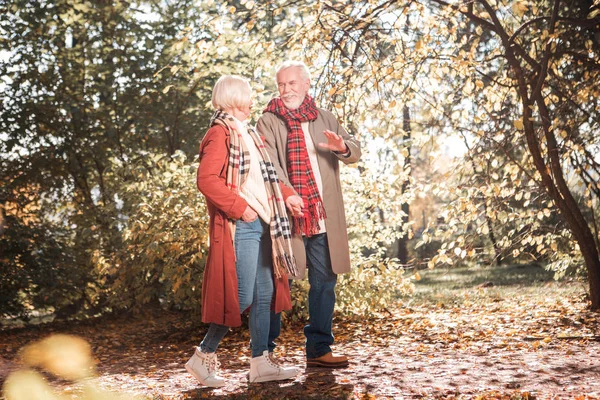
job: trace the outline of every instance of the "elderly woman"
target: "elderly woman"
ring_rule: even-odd
[[[249,324],[252,344],[249,382],[262,382],[292,378],[300,372],[298,368],[280,366],[268,351],[268,339],[271,309],[276,313],[291,308],[288,274],[296,274],[296,265],[292,255],[290,226],[286,212],[286,204],[292,215],[301,215],[302,199],[292,190],[280,183],[261,139],[246,121],[251,113],[251,89],[247,80],[239,76],[227,75],[219,79],[213,88],[212,103],[215,110],[210,126],[200,146],[200,161],[197,177],[197,186],[206,198],[210,219],[210,248],[205,268],[202,292],[202,321],[211,324],[202,342],[185,366],[187,370],[204,385],[212,387],[224,386],[225,381],[218,373],[218,364],[215,351],[230,327],[241,326],[241,312],[249,309]]]

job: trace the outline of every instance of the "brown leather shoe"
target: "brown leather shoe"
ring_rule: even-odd
[[[307,358],[307,367],[316,367],[337,368],[341,368],[346,367],[349,365],[347,356],[334,356],[331,351],[322,356],[317,358]]]

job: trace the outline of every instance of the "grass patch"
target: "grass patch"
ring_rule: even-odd
[[[584,297],[587,293],[587,283],[578,278],[566,278],[555,281],[553,273],[536,264],[526,265],[493,266],[479,266],[440,268],[419,271],[421,279],[415,282],[415,292],[413,296],[408,302],[414,304],[446,304],[458,305],[468,302],[477,301],[486,302],[527,297],[539,300],[555,300],[561,297],[571,298],[576,297]]]

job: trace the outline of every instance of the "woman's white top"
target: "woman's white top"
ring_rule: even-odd
[[[263,176],[261,171],[260,164],[262,157],[254,141],[248,132],[244,124],[234,117],[237,128],[248,151],[250,156],[250,162],[247,179],[240,189],[240,194],[247,202],[252,209],[254,209],[262,220],[269,224],[271,220],[271,209],[269,204],[269,200]]]

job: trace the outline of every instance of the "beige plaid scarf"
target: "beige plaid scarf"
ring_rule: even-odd
[[[246,129],[253,140],[261,156],[260,167],[265,184],[271,210],[270,233],[272,241],[273,269],[275,277],[279,278],[288,274],[297,276],[297,268],[291,245],[291,227],[287,217],[286,208],[275,168],[269,157],[263,141],[252,126],[246,123]],[[237,128],[235,120],[232,116],[222,111],[216,110],[211,119],[211,126],[216,124],[226,127],[230,133],[230,140],[229,157],[227,169],[226,184],[234,193],[239,193],[241,186],[247,178],[250,165],[250,156],[245,144]],[[229,220],[229,226],[232,233],[232,238],[235,237],[235,221]]]

